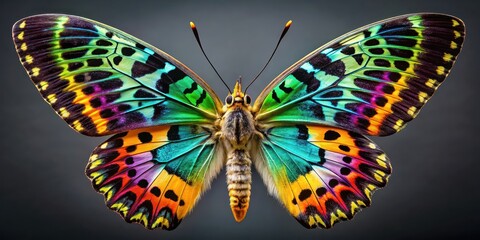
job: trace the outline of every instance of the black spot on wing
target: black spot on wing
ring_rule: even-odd
[[[170,79],[164,77],[158,80],[157,80],[155,88],[161,92],[168,94],[169,92],[170,86],[169,86],[171,83]]]
[[[375,59],[374,62],[375,65],[381,67],[390,67],[391,65],[389,61],[382,59]]]
[[[95,90],[92,86],[88,86],[84,88],[83,87],[82,91],[85,95],[89,95],[95,92]]]
[[[186,77],[186,74],[178,68],[175,68],[167,73],[167,75],[171,80],[172,82],[176,82]]]
[[[198,85],[196,82],[192,82],[191,86],[190,88],[186,88],[183,92],[184,94],[188,94],[193,93],[196,89],[197,91]]]
[[[342,53],[346,55],[351,55],[355,53],[355,49],[353,47],[349,46],[346,47],[341,50],[341,54]]]
[[[113,78],[115,79],[112,79],[104,81],[98,83],[98,87],[103,91],[108,92],[106,91],[111,91],[119,88],[123,86],[123,82],[122,80],[118,78]]]
[[[152,141],[153,135],[152,137],[151,133],[147,132],[142,132],[138,134],[138,139],[143,143],[147,143]]]
[[[348,152],[350,151],[350,147],[349,147],[345,145],[339,145],[339,149],[343,151]]]
[[[337,131],[329,130],[325,132],[324,137],[325,140],[332,141],[337,139],[341,136],[340,135]]]
[[[401,70],[404,71],[407,69],[408,69],[409,65],[410,64],[406,61],[396,60],[394,63],[394,64],[396,68]]]
[[[326,151],[322,148],[319,147],[318,150],[318,155],[320,159],[320,162],[319,160],[318,165],[323,165],[326,161],[325,155]]]
[[[313,92],[314,91],[318,89],[320,85],[320,82],[315,78],[313,73],[309,73],[305,70],[301,68],[300,68],[295,71],[292,74],[297,80],[307,85],[307,90],[306,88],[307,93]]]
[[[272,97],[277,103],[281,103],[281,100],[279,99],[275,89],[272,91]]]
[[[202,90],[202,92],[200,96],[197,100],[195,104],[195,106],[198,106],[203,102],[207,95],[205,94],[207,94],[205,90]]]
[[[113,62],[115,65],[119,65],[123,58],[120,56],[116,56],[113,58]]]
[[[100,98],[94,98],[89,101],[91,106],[94,108],[97,108],[101,106],[102,104],[102,102]]]
[[[92,51],[92,54],[95,55],[103,55],[108,53],[108,50],[106,49],[102,49],[98,48],[100,49],[96,49]]]
[[[166,106],[158,104],[160,105],[156,105],[152,108],[154,108],[154,113],[152,117],[152,120],[157,120],[161,117],[163,116],[165,109],[165,107]]]
[[[385,97],[381,96],[380,96],[376,98],[375,103],[377,106],[384,107],[388,101]]]
[[[378,45],[381,43],[376,39],[371,39],[367,40],[364,44],[366,46],[373,46]]]
[[[365,107],[363,110],[363,114],[366,116],[371,118],[372,117],[376,115],[377,113],[377,111],[373,108],[369,107]]]
[[[392,86],[393,85],[387,84],[382,87],[382,91],[387,94],[392,94],[395,90],[396,89]]]
[[[325,118],[325,117],[322,106],[319,104],[313,103],[315,104],[310,105],[309,108],[309,109],[316,118],[320,120],[324,120]]]
[[[151,187],[150,192],[157,197],[160,197],[161,193],[161,190],[157,187],[156,186],[152,188]]]
[[[401,49],[397,48],[388,48],[389,51],[391,55],[403,58],[407,58],[408,59],[412,57],[413,57],[414,53],[412,50]]]
[[[129,153],[134,152],[136,149],[137,148],[136,145],[131,145],[133,146],[129,146],[126,148],[126,152]]]
[[[139,61],[135,61],[132,67],[132,71],[131,69],[133,79],[134,78],[138,78],[154,72],[158,69],[156,68]]]
[[[136,98],[155,98],[155,95],[142,89],[140,89],[136,91],[133,96]]]
[[[165,193],[165,198],[169,199],[175,202],[178,201],[178,197],[173,190],[167,190]]]
[[[339,60],[338,60],[336,61],[335,61],[321,69],[321,70],[325,72],[326,74],[335,76],[340,77],[344,76],[345,72],[345,65],[343,61]]]
[[[108,108],[106,109],[104,109],[100,111],[100,116],[103,118],[109,118],[115,115],[115,112]]]
[[[82,50],[77,50],[65,52],[62,53],[61,56],[64,60],[68,60],[82,57],[87,53],[88,49],[80,49]]]
[[[288,94],[289,93],[293,91],[293,88],[287,87],[285,85],[285,81],[281,81],[283,82],[279,85],[279,88],[283,91]]]
[[[175,140],[179,140],[180,138],[179,131],[179,127],[178,125],[175,125],[171,126],[167,133],[167,136],[168,140],[172,141]]]
[[[142,188],[146,188],[148,185],[148,181],[145,179],[140,180],[137,184],[138,186]]]
[[[363,61],[364,61],[363,54],[356,54],[352,56],[357,63],[358,65],[362,65]]]
[[[64,49],[80,47],[88,45],[91,39],[92,38],[64,38],[59,41],[59,44],[62,49]]]
[[[101,39],[97,41],[96,40],[96,45],[99,46],[112,46],[113,44],[112,42],[105,40]]]
[[[339,90],[333,90],[329,91],[325,93],[320,96],[322,98],[337,98],[342,96],[343,95],[343,91]]]
[[[323,196],[323,195],[327,193],[327,189],[324,187],[321,187],[317,188],[315,192],[316,194],[319,198]]]
[[[146,64],[158,69],[164,69],[166,64],[164,59],[157,55],[150,55],[147,59]]]
[[[121,49],[121,53],[125,56],[132,56],[135,52],[135,50],[129,47],[124,47]]]
[[[352,171],[350,169],[346,167],[342,167],[340,170],[340,172],[341,174],[346,176],[347,175]]]
[[[72,63],[68,63],[68,65],[67,70],[71,72],[77,70],[85,65],[81,62],[70,62]]]
[[[332,188],[333,188],[339,184],[338,180],[334,179],[331,179],[328,183],[328,185]]]
[[[386,40],[387,44],[392,45],[394,45],[406,47],[413,47],[417,44],[417,40],[416,39],[406,38],[399,38],[387,37]]]
[[[305,125],[296,125],[296,126],[298,129],[298,134],[297,138],[299,139],[306,140],[309,138],[309,134],[308,129]]]
[[[298,197],[299,200],[302,201],[303,201],[307,199],[311,196],[312,192],[310,189],[303,189],[300,193]]]
[[[344,162],[348,164],[351,163],[352,159],[352,158],[348,156],[344,156],[342,159]]]
[[[87,61],[87,65],[90,67],[97,67],[103,65],[103,60],[101,59],[88,59]]]
[[[135,162],[134,161],[133,157],[129,156],[131,157],[127,157],[125,160],[125,162],[127,165],[131,165]]]
[[[127,176],[131,178],[135,177],[137,173],[135,169],[130,169],[129,171],[128,169]]]
[[[319,54],[311,59],[309,62],[315,69],[320,69],[330,63],[331,63],[331,59],[326,55],[322,53]]]
[[[368,50],[370,53],[377,55],[382,55],[384,53],[384,49],[380,48],[372,48]]]

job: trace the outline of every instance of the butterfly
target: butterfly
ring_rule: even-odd
[[[176,228],[193,207],[221,169],[226,165],[227,183],[231,210],[236,221],[241,222],[245,217],[249,206],[252,162],[263,179],[270,194],[276,197],[298,222],[308,228],[329,228],[339,221],[350,219],[361,209],[370,205],[372,193],[386,184],[391,173],[391,165],[385,153],[365,136],[384,136],[396,133],[415,117],[449,73],[461,49],[466,29],[460,19],[448,15],[429,13],[420,13],[394,17],[365,26],[348,33],[313,51],[284,71],[267,86],[254,102],[238,81],[223,103],[207,83],[185,65],[166,53],[128,34],[99,22],[76,16],[57,14],[36,15],[19,20],[13,27],[13,39],[21,62],[40,93],[62,119],[78,132],[90,136],[114,135],[98,146],[90,156],[86,170],[95,190],[104,195],[107,206],[116,211],[128,222],[137,222],[149,229],[160,228],[170,230]]]

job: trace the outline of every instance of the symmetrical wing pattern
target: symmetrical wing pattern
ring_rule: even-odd
[[[13,27],[13,39],[21,62],[42,96],[71,127],[80,133],[92,136],[115,135],[96,148],[90,158],[86,171],[96,190],[104,195],[108,207],[118,212],[127,222],[138,222],[149,228],[174,229],[193,207],[229,156],[229,191],[250,198],[250,160],[254,161],[269,189],[296,219],[307,228],[330,228],[340,220],[351,219],[361,208],[370,205],[372,193],[387,183],[391,168],[386,154],[364,135],[384,136],[398,132],[415,117],[450,72],[464,41],[465,27],[461,20],[453,16],[426,13],[400,16],[374,23],[346,34],[307,55],[274,79],[260,95],[252,108],[244,96],[239,82],[234,89],[235,96],[229,95],[225,107],[206,83],[178,60],[146,43],[110,26],[80,17],[57,14],[31,16],[18,21]],[[239,157],[239,152],[249,157]]]
[[[288,69],[274,80],[260,96],[255,104],[256,120],[264,123],[281,124],[294,122],[332,125],[369,135],[388,135],[397,132],[409,121],[413,119],[443,81],[449,72],[462,46],[465,30],[463,23],[460,19],[446,15],[432,14],[422,14],[396,17],[372,24],[349,33],[314,51]]]

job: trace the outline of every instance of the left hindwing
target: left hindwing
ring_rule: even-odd
[[[306,56],[277,77],[260,95],[253,106],[257,121],[263,124],[280,125],[288,123],[327,124],[370,135],[389,135],[399,131],[408,122],[413,119],[443,81],[451,69],[462,46],[465,30],[463,23],[460,19],[451,16],[438,14],[416,14],[395,17],[360,28],[336,39]]]
[[[203,80],[176,59],[146,43],[117,29],[95,21],[71,15],[45,14],[25,18],[17,22],[13,27],[13,37],[20,60],[43,97],[71,127],[82,134],[91,135],[105,135],[148,126],[167,124],[211,124],[217,117],[218,111],[222,106],[217,96]]]
[[[385,185],[391,172],[390,164],[384,152],[376,145],[368,139],[354,132],[332,127],[308,125],[297,125],[295,126],[283,126],[271,128],[266,139],[262,141],[256,160],[256,166],[272,192],[294,217],[303,225],[308,228],[331,228],[337,221],[351,219],[360,208],[369,206],[373,191]]]
[[[176,228],[183,218],[193,207],[203,192],[221,168],[224,156],[222,147],[211,139],[211,134],[200,127],[191,125],[165,125],[142,129],[138,129],[115,135],[95,149],[89,161],[86,172],[96,190],[104,195],[108,207],[120,213],[127,222],[138,222],[150,229],[159,227],[170,230]]]

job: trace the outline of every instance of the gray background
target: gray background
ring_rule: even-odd
[[[265,238],[288,239],[418,239],[446,237],[467,239],[479,234],[477,214],[480,210],[477,174],[480,160],[475,151],[479,143],[478,71],[479,37],[480,26],[478,6],[458,0],[448,1],[346,1],[301,1],[297,0],[265,2],[235,1],[130,1],[118,0],[113,3],[86,0],[70,2],[64,0],[52,1],[19,0],[0,3],[1,79],[0,91],[1,106],[0,217],[0,239],[38,239],[45,237],[52,239],[180,239],[202,238],[257,239]],[[292,18],[293,24],[271,65],[255,84],[250,93],[255,96],[281,71],[313,49],[346,32],[372,22],[397,15],[421,11],[443,12],[458,16],[466,22],[468,33],[464,48],[448,79],[418,117],[403,131],[391,137],[374,139],[387,153],[391,159],[394,171],[389,184],[374,195],[372,206],[362,211],[352,221],[339,223],[331,230],[307,230],[297,223],[277,201],[268,195],[258,175],[254,174],[251,206],[246,218],[240,225],[235,222],[230,212],[224,175],[223,171],[192,212],[176,230],[170,232],[159,230],[149,231],[136,224],[127,224],[115,213],[105,207],[103,197],[94,191],[83,172],[90,153],[104,138],[92,138],[81,136],[69,128],[40,97],[18,60],[10,36],[11,26],[18,19],[33,14],[58,12],[79,15],[103,22],[128,32],[170,53],[202,76],[223,97],[227,93],[202,55],[188,26],[188,21],[195,21],[199,29],[205,49],[223,77],[231,86],[239,75],[250,80],[262,67],[274,46],[285,22]]]

